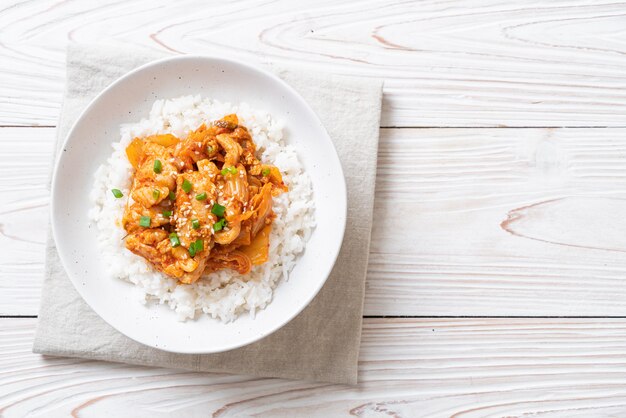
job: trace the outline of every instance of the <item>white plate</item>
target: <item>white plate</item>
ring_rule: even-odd
[[[81,115],[66,138],[54,172],[52,191],[52,219],[53,233],[61,260],[72,282],[87,304],[109,324],[127,336],[143,344],[164,350],[182,353],[209,353],[230,350],[256,341],[277,330],[301,312],[323,286],[334,264],[342,242],[346,218],[346,194],[345,181],[336,151],[320,120],[306,103],[292,88],[271,73],[234,61],[202,56],[182,56],[153,62],[134,70],[116,81],[93,100]],[[265,110],[285,122],[285,133],[288,143],[293,144],[313,183],[317,226],[288,281],[282,281],[275,290],[273,301],[253,319],[246,313],[235,321],[225,324],[201,314],[200,319],[179,322],[174,311],[163,305],[141,305],[133,295],[131,284],[106,275],[96,244],[96,227],[90,223],[87,215],[91,205],[89,196],[94,180],[94,172],[112,153],[111,143],[119,141],[119,126],[123,123],[131,123],[147,116],[153,102],[158,99],[172,98],[194,93],[234,103],[246,102],[256,109]]]

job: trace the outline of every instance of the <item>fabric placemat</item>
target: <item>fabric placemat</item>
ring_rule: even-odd
[[[310,380],[352,384],[357,383],[357,366],[361,332],[365,278],[370,242],[382,92],[382,82],[311,73],[303,70],[272,69],[302,95],[322,120],[338,152],[346,177],[348,196],[348,216],[344,241],[334,269],[321,291],[305,310],[281,329],[253,344],[223,353],[194,355],[169,353],[140,344],[119,333],[92,311],[75,290],[62,266],[50,230],[48,234],[45,271],[38,322],[33,349],[35,353],[58,356],[66,356],[181,369]],[[57,133],[57,152],[73,123],[90,100],[114,80],[130,70],[165,55],[151,50],[74,44],[69,46],[67,58],[67,80]]]

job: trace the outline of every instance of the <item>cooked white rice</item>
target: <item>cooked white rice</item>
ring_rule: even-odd
[[[121,140],[113,144],[113,154],[96,172],[93,191],[91,196],[94,206],[89,215],[97,227],[99,248],[111,278],[122,279],[134,284],[141,302],[165,303],[175,310],[181,320],[195,318],[199,311],[224,321],[232,321],[240,314],[247,311],[254,316],[255,311],[264,308],[271,301],[273,290],[281,280],[286,280],[299,255],[303,250],[315,223],[311,181],[299,160],[295,148],[285,144],[282,133],[282,125],[268,114],[254,110],[244,103],[234,105],[196,96],[185,96],[169,100],[159,100],[154,103],[148,118],[135,123],[121,126]],[[223,270],[207,275],[192,285],[184,285],[156,270],[143,259],[125,248],[124,241],[125,232],[120,223],[128,197],[133,170],[125,154],[125,148],[133,138],[155,134],[170,133],[182,138],[202,124],[216,120],[230,113],[236,113],[242,124],[248,128],[257,146],[259,159],[263,162],[276,165],[283,174],[283,178],[290,191],[274,198],[273,208],[276,215],[270,239],[269,262],[254,267],[245,278],[232,270]],[[124,192],[124,198],[116,199],[111,192],[114,187]]]

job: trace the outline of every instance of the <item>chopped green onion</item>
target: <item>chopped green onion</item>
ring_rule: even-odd
[[[192,183],[186,179],[183,181],[182,188],[186,193],[189,193],[192,189]]]
[[[172,211],[166,210],[162,212],[162,215],[165,217],[171,217],[172,215]]]
[[[231,167],[222,168],[221,173],[224,177],[227,174],[237,174],[238,171],[236,167],[231,166]]]
[[[176,247],[180,246],[180,241],[178,235],[174,232],[169,234],[169,239],[172,246],[172,247]]]
[[[154,199],[154,200],[158,200],[160,196],[160,191],[158,189],[154,189],[152,195]]]
[[[159,173],[161,173],[162,169],[162,164],[160,160],[156,159],[154,162],[153,167],[154,172],[158,174]]]
[[[192,228],[195,229],[199,229],[200,227],[200,223],[198,219],[194,219],[190,222],[192,223]]]
[[[262,174],[265,178],[266,177],[270,174],[270,169],[268,168],[266,168],[262,170]]]
[[[209,154],[213,152],[214,151],[214,147],[209,145],[208,147],[207,145],[207,151]]]
[[[174,200],[176,199],[176,196],[174,192],[172,191],[170,191],[168,195],[169,199],[173,201]]]
[[[224,215],[225,209],[226,208],[218,203],[215,203],[211,210],[211,214],[212,213],[219,217],[223,217]]]
[[[202,239],[198,239],[190,244],[189,249],[190,256],[193,257],[198,253],[202,251],[203,251],[204,248]]]
[[[189,255],[193,257],[195,257],[200,251],[204,250],[204,241],[202,241],[202,238],[199,238],[193,242],[189,245]]]
[[[123,193],[118,189],[111,189],[112,192],[116,199],[117,197],[118,199],[123,197]]]
[[[140,220],[139,225],[143,227],[150,227],[151,222],[151,218],[148,216],[141,216]]]
[[[198,194],[196,196],[196,200],[200,201],[205,200],[207,199],[207,195],[206,192],[202,192],[204,193]]]
[[[223,218],[221,219],[213,225],[213,230],[216,232],[222,230],[226,225],[226,220]]]

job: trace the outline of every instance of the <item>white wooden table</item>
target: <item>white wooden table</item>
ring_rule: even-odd
[[[0,13],[0,416],[208,416],[458,416],[626,416],[626,4],[613,1],[353,1],[341,3],[334,0],[205,2],[201,0],[75,1],[1,0]],[[375,212],[360,363],[360,384],[354,387],[138,367],[72,359],[46,358],[30,353],[42,277],[48,198],[46,187],[64,79],[65,46],[68,41],[147,45],[156,49],[200,53],[222,53],[254,63],[276,63],[385,80]]]

